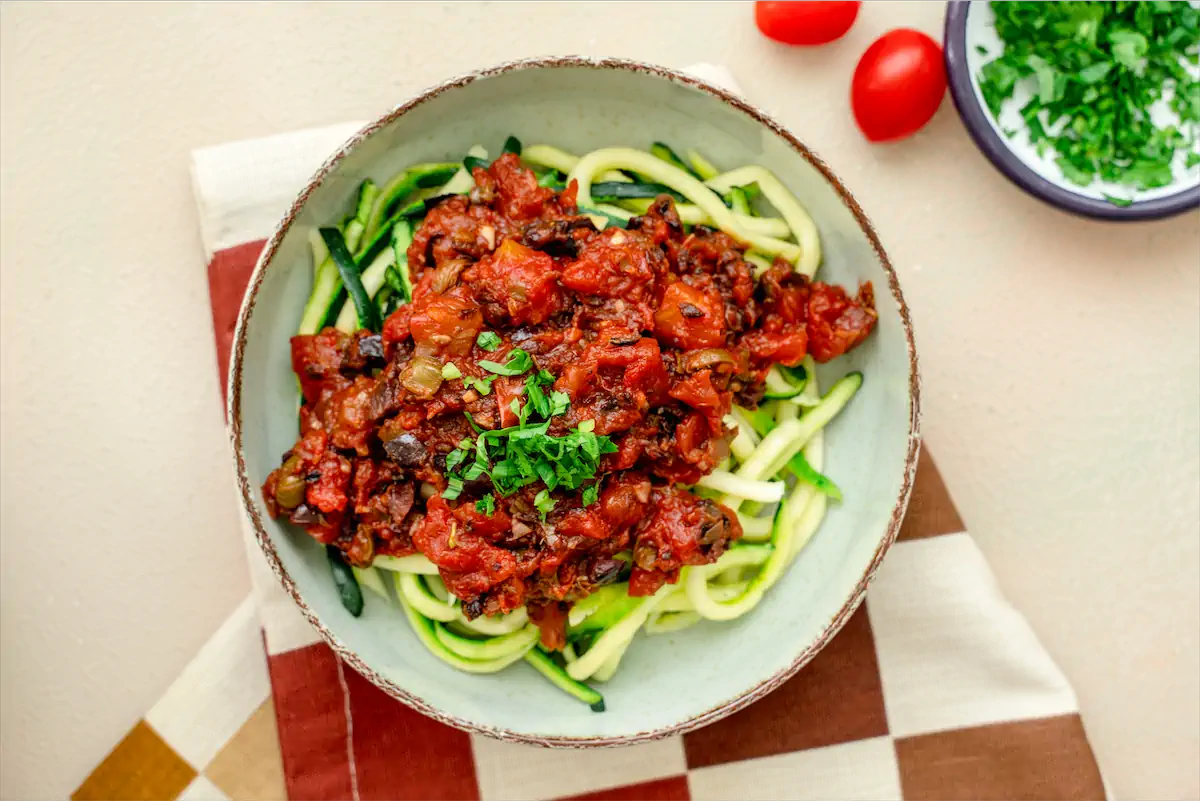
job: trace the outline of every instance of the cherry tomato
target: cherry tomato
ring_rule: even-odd
[[[831,42],[843,36],[855,20],[862,2],[819,2],[763,1],[755,2],[755,17],[758,28],[768,38],[790,45],[817,45]]]
[[[900,139],[915,133],[931,119],[938,108],[946,89],[946,77],[942,51],[939,45],[926,34],[910,29],[896,29],[886,33],[874,42],[863,55],[854,73],[851,97],[853,111],[859,127],[870,141],[884,141]]]

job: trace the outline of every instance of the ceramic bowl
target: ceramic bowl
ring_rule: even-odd
[[[1087,187],[1081,187],[1067,180],[1053,160],[1053,154],[1038,155],[1018,110],[1033,93],[1032,85],[1018,85],[1014,92],[1014,100],[1005,104],[998,122],[986,106],[978,82],[978,76],[983,66],[1002,51],[1003,43],[995,31],[995,17],[989,3],[959,0],[947,4],[944,33],[944,52],[948,83],[953,101],[969,133],[977,145],[998,170],[1019,187],[1054,206],[1083,216],[1114,220],[1143,220],[1171,216],[1200,206],[1200,164],[1185,169],[1181,158],[1174,171],[1175,180],[1168,186],[1147,190],[1133,190],[1128,187],[1096,181]],[[1105,199],[1105,195],[1133,201],[1124,206],[1114,204]],[[1012,137],[1006,135],[1004,129],[1017,132]]]
[[[891,264],[863,211],[829,168],[783,128],[735,96],[677,72],[632,62],[557,58],[512,63],[464,76],[428,90],[365,127],[329,159],[298,197],[265,246],[240,313],[231,370],[228,414],[242,500],[267,561],[304,614],[342,659],[390,695],[447,724],[500,738],[552,746],[616,745],[653,739],[697,728],[761,698],[801,668],[830,640],[860,603],[868,582],[900,527],[916,466],[919,398],[917,364],[908,312]],[[475,142],[495,153],[510,133],[529,144],[547,142],[578,153],[606,145],[648,146],[655,139],[697,149],[725,168],[759,162],[775,172],[806,204],[824,239],[823,279],[853,286],[863,279],[875,282],[880,322],[865,345],[823,371],[825,381],[855,368],[866,374],[862,390],[828,430],[826,467],[844,489],[846,502],[833,507],[820,531],[783,579],[753,612],[731,623],[703,624],[669,636],[638,637],[613,680],[603,687],[609,710],[598,715],[559,691],[522,662],[494,676],[465,675],[443,664],[421,646],[400,611],[370,599],[362,618],[353,618],[340,606],[322,547],[303,532],[268,517],[258,488],[297,436],[295,380],[289,366],[289,344],[312,281],[307,230],[342,216],[360,181],[368,177],[380,182],[413,162],[456,160]]]

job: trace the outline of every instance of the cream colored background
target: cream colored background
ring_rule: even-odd
[[[628,56],[678,66],[704,60],[727,63],[749,96],[783,120],[843,177],[873,218],[898,267],[915,318],[924,378],[924,434],[967,521],[1003,585],[1078,688],[1087,726],[1113,789],[1120,797],[1163,798],[1200,796],[1200,215],[1125,226],[1080,220],[1046,207],[1008,184],[972,146],[948,98],[929,128],[913,140],[888,146],[868,145],[854,128],[846,97],[856,58],[880,31],[906,24],[940,37],[942,3],[868,5],[845,40],[821,49],[787,49],[759,37],[748,4],[218,4],[0,5],[0,320],[2,324],[0,669],[0,795],[13,798],[65,795],[144,712],[247,591],[218,395],[205,274],[186,166],[192,147],[376,115],[420,88],[462,71],[512,58],[549,53]]]

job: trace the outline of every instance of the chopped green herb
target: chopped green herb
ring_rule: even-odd
[[[500,345],[502,340],[498,334],[492,331],[484,331],[478,335],[476,343],[481,349],[490,352],[495,351]]]
[[[569,408],[570,402],[570,397],[567,393],[560,391],[553,391],[550,396],[551,411],[551,415],[557,416],[563,413]]]
[[[446,458],[446,468],[447,472],[452,472],[463,462],[467,454],[465,449],[461,447],[451,451]]]
[[[447,500],[453,500],[458,498],[464,487],[464,483],[462,479],[456,476],[447,476],[447,488],[442,493],[442,497]]]
[[[1116,197],[1108,194],[1104,194],[1103,197],[1110,203],[1115,206],[1122,207],[1126,207],[1132,204],[1132,199]]]
[[[511,401],[510,408],[518,418],[517,424],[503,429],[489,431],[478,429],[474,445],[474,459],[464,473],[465,480],[473,480],[485,476],[489,478],[497,495],[509,496],[521,488],[540,481],[549,489],[577,490],[596,477],[600,459],[604,454],[616,452],[617,448],[608,437],[595,434],[593,421],[587,421],[565,435],[557,436],[549,434],[550,415],[544,415],[534,406],[541,404],[534,399],[541,390],[541,376],[531,376],[524,387],[530,398],[524,405],[518,398]],[[455,466],[466,463],[466,449],[460,444],[461,456],[456,457]],[[553,409],[555,392],[549,397],[541,396],[544,402]],[[563,397],[561,405],[564,411],[569,405]]]
[[[507,363],[501,364],[488,360],[479,361],[479,366],[486,371],[505,376],[518,376],[523,374],[534,366],[533,361],[528,352],[519,348],[511,351]]]
[[[985,46],[981,45],[976,45],[975,49],[977,53],[983,56],[988,56],[989,52]]]
[[[467,376],[463,378],[464,386],[477,392],[481,397],[489,395],[491,391],[491,385],[496,377],[476,378]]]
[[[1197,164],[1196,148],[1200,130],[1200,81],[1185,65],[1200,60],[1200,9],[1186,2],[992,2],[996,32],[1005,44],[1003,51],[981,68],[978,82],[987,106],[996,119],[1021,83],[1028,81],[1033,95],[1019,110],[1032,144],[1042,153],[1053,152],[1066,180],[1085,187],[1097,179],[1138,189],[1160,187],[1173,182],[1172,164],[1178,152],[1187,152],[1187,165]],[[1180,118],[1175,125],[1157,125],[1151,118],[1151,106],[1165,106]]]
[[[487,516],[492,516],[495,510],[495,500],[493,494],[489,493],[476,501],[475,506],[476,511]]]
[[[545,520],[548,513],[553,509],[556,504],[555,500],[551,498],[548,490],[544,489],[537,493],[534,499],[534,505],[541,515],[543,521]]]
[[[462,377],[462,374],[459,368],[452,362],[448,362],[442,367],[441,374],[444,380],[454,380]]]
[[[584,507],[589,506],[598,500],[599,490],[599,482],[598,482],[587,487],[583,490],[581,500]]]
[[[551,405],[549,400],[543,391],[537,375],[533,375],[526,379],[525,389],[530,405],[537,414],[543,418],[547,418],[551,416]]]

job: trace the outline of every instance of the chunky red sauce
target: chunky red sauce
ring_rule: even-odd
[[[711,563],[742,533],[735,514],[676,486],[695,482],[725,458],[730,433],[721,422],[733,404],[756,407],[771,364],[797,365],[807,353],[824,362],[861,343],[877,321],[869,282],[852,298],[841,288],[807,280],[780,259],[756,281],[735,239],[699,225],[686,232],[666,195],[624,229],[599,230],[575,208],[574,185],[559,194],[541,186],[511,153],[475,173],[472,195],[449,198],[430,211],[407,254],[415,285],[413,302],[388,317],[380,335],[362,331],[350,337],[331,328],[292,340],[292,362],[302,386],[301,437],[262,487],[271,515],[285,515],[321,542],[337,546],[352,565],[368,566],[376,554],[426,554],[469,615],[506,613],[526,603],[548,646],[561,645],[567,605],[619,576],[627,565],[615,555],[631,551],[630,593],[644,596],[677,579],[682,566]],[[600,462],[598,499],[585,507],[578,493],[554,492],[555,508],[544,518],[533,506],[540,482],[498,499],[491,515],[476,510],[475,500],[494,490],[486,476],[467,483],[459,499],[445,501],[447,454],[474,432],[466,414],[484,430],[514,425],[511,402],[524,392],[523,377],[495,377],[487,396],[440,374],[441,365],[452,361],[466,378],[493,378],[478,362],[502,362],[518,347],[555,378],[552,388],[570,396],[570,408],[552,421],[551,432],[564,431],[588,419],[617,446]],[[485,330],[499,334],[500,347],[485,352],[476,340]]]

